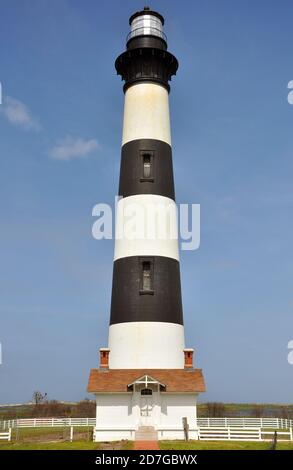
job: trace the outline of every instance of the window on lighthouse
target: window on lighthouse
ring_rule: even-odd
[[[143,284],[142,282],[143,291],[150,291],[152,288],[151,269],[151,263],[149,262],[143,262]]]
[[[141,179],[139,179],[143,182],[152,182],[154,181],[153,162],[153,152],[151,151],[145,151],[145,150],[140,152],[141,156]]]
[[[140,290],[140,294],[154,294],[154,262],[152,258],[146,257],[148,258],[140,258]]]
[[[149,154],[145,154],[143,158],[143,177],[146,178],[150,178],[151,176],[151,158]]]

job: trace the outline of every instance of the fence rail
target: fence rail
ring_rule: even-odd
[[[214,427],[237,427],[241,428],[254,427],[277,429],[288,429],[293,427],[293,420],[288,419],[274,418],[230,418],[225,417],[221,418],[197,418],[197,425],[200,427],[205,427],[209,428]]]
[[[197,426],[203,431],[204,429],[223,428],[240,428],[244,429],[251,428],[272,429],[281,430],[288,430],[293,428],[293,420],[277,418],[197,418]],[[9,420],[0,422],[0,429],[4,431],[13,428],[17,428],[31,427],[35,428],[46,427],[79,427],[87,426],[94,427],[96,424],[96,418],[23,418],[25,419]]]
[[[260,428],[254,427],[240,428],[233,426],[234,427],[227,426],[229,427],[221,427],[199,428],[198,434],[199,440],[223,440],[246,441],[258,441],[271,440],[271,439],[275,433],[274,432],[264,431]],[[277,432],[279,442],[280,441],[293,441],[293,431],[291,427],[289,432]]]
[[[38,427],[36,428],[45,427],[69,427],[73,426],[76,427],[91,426],[95,426],[96,422],[96,418],[33,418],[29,419],[25,418],[23,419],[11,420],[7,420],[2,422],[2,429],[4,430],[12,428],[33,427]]]
[[[11,441],[11,428],[9,428],[8,432],[1,432],[0,435],[0,440],[4,440]]]

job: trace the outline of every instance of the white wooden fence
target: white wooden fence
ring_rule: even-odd
[[[7,431],[9,432],[4,432],[0,433],[0,440],[6,440],[11,441],[11,428]]]
[[[26,419],[8,420],[2,422],[2,429],[6,430],[11,428],[34,427],[69,427],[73,426],[76,427],[91,426],[95,426],[96,422],[96,418],[34,418],[30,419],[24,418]]]
[[[209,428],[214,427],[236,427],[240,428],[255,427],[265,429],[265,428],[278,429],[288,429],[293,427],[293,420],[277,418],[197,418],[197,425],[200,427],[205,427]]]
[[[277,429],[278,440],[293,441],[293,420],[289,420],[277,418],[198,418],[197,421],[199,439],[204,440],[222,440],[255,441],[271,440],[275,433],[268,429]],[[0,432],[0,439],[4,439],[11,440],[11,429],[16,428],[25,428],[72,427],[81,427],[85,426],[94,427],[96,423],[96,418],[34,418],[30,419],[7,420],[0,423],[0,428],[7,432]]]
[[[213,440],[211,441],[220,440],[247,441],[260,441],[271,440],[275,433],[274,432],[264,431],[260,428],[252,427],[240,428],[234,427],[236,426],[231,427],[223,427],[199,428],[198,434],[199,440]],[[282,432],[278,431],[277,434],[278,441],[293,441],[293,429],[290,428],[289,432]]]

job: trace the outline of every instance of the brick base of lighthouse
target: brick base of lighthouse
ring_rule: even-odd
[[[185,360],[185,369],[108,369],[109,349],[102,349],[100,368],[91,370],[88,387],[88,391],[96,395],[96,425],[94,431],[94,441],[111,441],[124,439],[135,440],[140,430],[145,429],[152,429],[158,439],[184,439],[185,433],[183,422],[185,417],[189,428],[189,439],[198,439],[196,419],[197,397],[199,393],[205,391],[204,381],[201,369],[193,369],[192,358],[192,350],[187,350],[183,352]]]

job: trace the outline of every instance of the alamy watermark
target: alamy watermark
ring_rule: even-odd
[[[92,233],[95,240],[110,239],[134,241],[141,241],[146,242],[150,240],[161,242],[167,242],[173,240],[179,240],[182,250],[195,250],[199,248],[200,244],[200,204],[181,204],[177,206],[174,201],[164,197],[158,196],[154,196],[150,199],[146,199],[144,195],[124,198],[116,196],[115,203],[115,209],[114,214],[111,206],[109,204],[101,203],[95,205],[92,211],[92,215],[97,218],[92,227]]]

